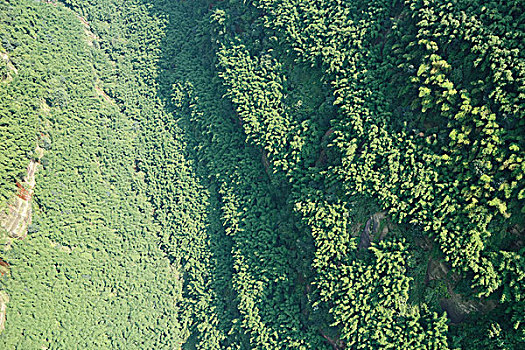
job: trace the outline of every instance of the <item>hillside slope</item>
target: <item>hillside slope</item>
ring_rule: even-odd
[[[521,1],[486,1],[274,0],[103,0],[48,2],[20,0],[0,3],[0,88],[6,97],[0,106],[0,209],[22,203],[4,214],[29,224],[27,212],[32,208],[32,221],[24,241],[15,241],[4,231],[5,249],[0,252],[0,311],[0,348],[231,349],[522,349],[525,345],[523,281],[525,274],[524,169],[525,12]],[[18,188],[28,163],[39,166],[32,200],[21,202],[27,194]]]
[[[31,154],[26,149],[35,149],[39,133],[49,135],[46,154],[42,159],[33,198],[33,221],[27,238],[1,253],[2,259],[10,264],[10,274],[4,274],[0,283],[9,296],[6,327],[0,338],[1,349],[72,348],[170,348],[182,342],[183,332],[177,313],[181,284],[176,270],[160,247],[161,234],[151,215],[153,209],[147,198],[144,174],[135,166],[137,158],[146,151],[140,142],[142,131],[132,118],[97,92],[104,89],[99,82],[107,70],[113,69],[110,59],[89,43],[83,24],[73,12],[61,5],[28,1],[0,2],[0,37],[18,73],[2,84],[12,98],[2,98],[3,119],[30,124],[19,137],[1,134],[19,147],[20,151],[7,150],[1,157],[14,157],[15,163],[7,165],[14,171],[2,174],[2,180],[14,183],[10,173],[26,168]]]

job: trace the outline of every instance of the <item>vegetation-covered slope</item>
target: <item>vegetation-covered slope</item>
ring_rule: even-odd
[[[255,1],[253,6],[222,6],[212,14],[219,45],[219,67],[249,139],[264,148],[275,167],[285,172],[293,187],[295,207],[313,233],[317,249],[314,265],[318,272],[316,283],[348,347],[382,348],[387,346],[416,348],[445,346],[439,335],[446,331],[440,320],[428,322],[430,313],[446,309],[453,322],[464,321],[470,305],[482,319],[468,319],[465,326],[451,328],[452,345],[515,348],[523,342],[523,306],[521,282],[523,278],[523,125],[523,25],[523,5],[513,1],[500,8],[495,3],[471,8],[471,2]],[[397,222],[414,225],[373,237],[371,259],[362,253],[363,241],[371,240],[353,227],[361,221],[355,210],[362,197],[386,210]],[[300,84],[295,73],[300,65],[310,65],[330,87],[332,97],[304,107]],[[442,284],[442,293],[428,314],[426,307]],[[332,102],[338,109],[334,115],[324,104]],[[439,260],[443,261],[440,274],[433,268]],[[421,327],[432,332],[426,338]],[[468,322],[477,324],[469,330]]]
[[[0,338],[5,348],[61,348],[308,349],[417,349],[476,348],[515,349],[523,348],[524,204],[524,10],[521,2],[428,1],[241,0],[220,1],[65,0],[63,4],[22,0],[0,3],[1,88],[9,98],[2,100],[1,203],[8,204],[37,143],[46,148],[33,199],[35,211],[28,237],[0,253],[11,269],[0,281],[9,296],[6,327]]]
[[[2,112],[13,121],[32,120],[30,132],[20,144],[29,149],[36,147],[36,134],[42,132],[50,136],[51,142],[42,161],[43,168],[38,174],[33,201],[35,205],[33,224],[27,239],[2,252],[2,259],[10,264],[11,273],[2,277],[2,286],[9,296],[6,327],[0,338],[1,349],[71,348],[170,348],[182,342],[177,303],[180,297],[180,281],[161,247],[159,229],[151,218],[152,208],[147,199],[143,174],[134,167],[142,148],[138,125],[114,103],[106,100],[97,92],[106,87],[97,82],[100,77],[112,69],[111,62],[89,45],[81,21],[66,7],[30,1],[1,2],[1,40],[18,72],[5,88],[13,95],[12,99],[2,99]],[[30,158],[21,156],[19,168],[26,167]],[[18,114],[11,114],[9,105],[18,106]]]

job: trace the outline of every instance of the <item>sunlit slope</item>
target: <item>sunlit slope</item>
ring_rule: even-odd
[[[27,237],[1,253],[0,330],[5,310],[8,318],[0,338],[0,348],[219,349],[521,349],[525,341],[523,283],[525,274],[523,160],[524,13],[520,1],[500,1],[245,0],[65,0],[61,3],[19,2],[0,3],[0,83],[9,97],[1,102],[0,137],[7,141],[0,154],[0,170],[7,174],[0,186],[8,200],[28,163],[38,165],[33,203],[8,212],[33,213]],[[17,204],[28,196],[19,188]]]
[[[50,146],[42,160],[43,168],[39,171],[33,200],[36,204],[30,233],[24,241],[14,243],[11,249],[2,252],[2,258],[10,264],[10,275],[2,276],[1,285],[9,296],[6,329],[0,336],[0,349],[145,348],[177,348],[179,333],[176,304],[179,292],[177,276],[159,246],[159,228],[152,223],[152,209],[147,200],[143,175],[135,165],[142,151],[138,138],[141,131],[136,122],[121,112],[122,106],[106,98],[101,92],[105,88],[98,82],[101,70],[111,67],[110,61],[90,44],[84,26],[72,11],[62,6],[31,1],[1,2],[0,31],[3,47],[10,56],[18,71],[10,83],[24,88],[11,92],[11,99],[1,99],[2,118],[12,116],[11,106],[23,106],[26,120],[33,119],[30,148],[36,147],[36,132],[50,135]],[[30,158],[24,158],[21,165],[27,166]]]

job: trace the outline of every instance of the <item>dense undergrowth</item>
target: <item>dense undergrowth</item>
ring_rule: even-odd
[[[6,327],[0,338],[4,348],[61,348],[308,349],[432,349],[465,348],[518,349],[524,344],[523,248],[524,19],[521,2],[416,1],[260,0],[207,1],[67,0],[63,4],[22,0],[0,3],[0,52],[8,55],[0,69],[1,108],[0,203],[6,204],[37,143],[46,135],[46,150],[33,201],[36,209],[28,238],[0,254],[12,271],[0,281],[9,298]]]

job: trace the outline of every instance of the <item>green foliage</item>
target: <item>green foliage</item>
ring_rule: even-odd
[[[9,199],[37,143],[45,152],[35,191],[35,212],[28,238],[1,255],[11,266],[10,276],[0,281],[10,297],[7,326],[0,339],[5,348],[90,348],[285,349],[439,349],[456,348],[519,349],[525,341],[523,292],[524,160],[524,15],[519,1],[390,1],[290,0],[218,1],[64,0],[64,4],[21,0],[0,3],[0,92],[4,97],[0,109],[0,206]],[[442,302],[484,306],[464,314],[462,324],[449,323]]]
[[[497,270],[499,253],[504,254],[518,238],[503,232],[522,231],[523,185],[523,111],[522,94],[524,61],[518,54],[523,45],[523,31],[511,23],[523,18],[517,2],[510,2],[501,10],[495,2],[477,7],[467,2],[423,1],[417,2],[276,0],[253,2],[253,6],[243,6],[238,1],[222,6],[211,15],[218,49],[219,74],[228,88],[228,95],[235,106],[248,140],[266,151],[274,172],[283,173],[292,185],[292,203],[313,235],[316,248],[314,263],[320,292],[342,330],[341,336],[351,344],[360,344],[360,333],[350,321],[357,322],[353,311],[344,307],[369,286],[350,284],[349,292],[338,298],[332,295],[346,259],[355,260],[352,244],[353,227],[366,219],[351,214],[358,197],[372,197],[399,222],[412,224],[426,232],[439,248],[440,254],[455,270],[469,280],[478,296],[495,298],[518,279],[517,274],[505,280]],[[293,65],[311,65],[310,72],[328,82],[338,111],[325,122],[319,105],[306,117],[288,96],[296,93]],[[447,297],[447,281],[439,280],[427,288],[425,299],[439,309],[437,301]],[[359,308],[374,310],[382,304],[377,300],[369,300]],[[522,324],[515,323],[515,340],[523,342]],[[359,271],[373,272],[377,264],[369,261]],[[522,306],[509,299],[501,299],[501,307]],[[305,94],[305,100],[319,94],[311,90]],[[396,288],[386,286],[396,300]]]
[[[33,21],[38,20],[38,16],[34,12],[24,11],[19,7],[0,2],[0,21],[2,25],[0,29],[0,96],[2,96],[2,107],[0,111],[0,208],[2,208],[15,191],[15,182],[21,180],[29,161],[29,157],[34,148],[37,134],[39,117],[36,112],[40,107],[42,97],[46,88],[34,83],[33,79],[45,73],[45,67],[40,57],[30,56],[29,42],[33,40],[29,35],[21,36],[20,31],[27,27]],[[34,67],[34,71],[24,72],[16,68],[25,63]],[[44,44],[37,43],[39,50]]]
[[[10,275],[3,277],[0,283],[9,296],[6,327],[0,336],[0,347],[4,349],[71,348],[80,347],[92,349],[111,348],[177,348],[184,336],[184,325],[180,322],[178,302],[181,298],[181,284],[174,266],[160,247],[160,229],[151,218],[152,206],[148,200],[143,176],[133,168],[137,156],[144,151],[139,139],[140,133],[132,116],[97,94],[94,86],[99,77],[93,57],[110,68],[108,57],[87,45],[84,29],[74,13],[60,5],[22,1],[0,2],[0,34],[3,46],[18,71],[11,80],[0,83],[3,94],[0,111],[7,135],[2,132],[2,156],[9,161],[1,163],[12,172],[2,172],[1,180],[13,187],[15,178],[11,174],[26,168],[36,144],[36,134],[44,133],[39,142],[46,151],[45,167],[39,169],[33,202],[33,221],[26,241],[14,243],[11,249],[1,253],[2,259],[10,264]],[[149,104],[152,116],[155,112],[154,104]]]

